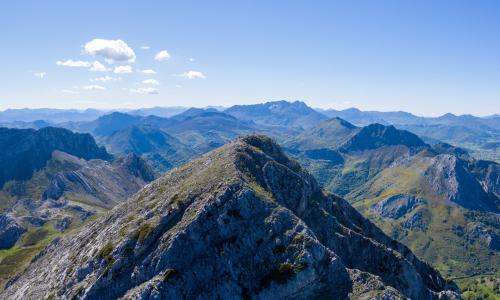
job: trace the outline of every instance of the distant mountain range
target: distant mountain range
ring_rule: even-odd
[[[320,112],[330,117],[339,117],[352,123],[359,126],[365,126],[374,123],[379,123],[385,125],[393,125],[399,128],[408,130],[420,136],[429,143],[445,142],[468,149],[472,155],[478,158],[500,161],[500,118],[497,114],[486,117],[477,117],[470,115],[463,115],[457,116],[449,113],[439,117],[421,117],[405,112],[390,112],[362,111],[352,108],[344,110],[325,110]]]
[[[274,101],[261,104],[249,105],[235,105],[223,111],[241,120],[252,121],[260,125],[290,127],[300,129],[305,129],[309,128],[320,121],[328,119],[328,117],[307,106],[304,102],[297,101],[293,102],[281,101]]]
[[[286,127],[290,130],[300,130],[312,127],[321,121],[334,117],[338,117],[358,126],[364,126],[375,123],[379,123],[383,125],[393,125],[398,128],[408,130],[418,135],[426,142],[432,144],[442,141],[468,150],[470,154],[477,158],[500,161],[500,117],[497,113],[486,117],[478,117],[470,115],[454,115],[449,113],[439,117],[423,117],[400,111],[393,112],[363,111],[353,108],[342,110],[330,109],[326,110],[309,108],[304,102],[273,101],[261,104],[249,105],[236,105],[226,109],[222,107],[210,108],[214,111],[222,111],[239,119],[270,127]],[[91,109],[85,110],[41,109],[11,109],[0,112],[0,126],[6,127],[38,129],[47,126],[53,126],[64,127],[75,131],[79,125],[71,123],[87,122],[92,121],[99,117],[111,113],[108,111]],[[142,117],[155,116],[165,118],[169,118],[188,110],[188,107],[155,107],[132,110],[119,110],[119,112]],[[92,128],[87,128],[84,132],[90,132]]]

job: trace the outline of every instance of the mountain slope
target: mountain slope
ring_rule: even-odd
[[[111,153],[116,154],[134,153],[142,157],[152,164],[158,170],[166,170],[185,162],[198,154],[196,151],[185,145],[175,137],[160,129],[150,126],[133,126],[115,132],[108,137],[101,139]]]
[[[238,140],[173,171],[147,186],[128,202],[119,206],[75,235],[55,241],[39,255],[21,276],[12,281],[0,296],[5,299],[57,297],[87,299],[123,297],[128,298],[261,298],[265,299],[325,297],[339,299],[373,297],[400,299],[407,297],[414,299],[455,299],[455,294],[440,275],[426,264],[420,261],[404,246],[390,239],[358,213],[343,200],[321,190],[312,176],[303,170],[297,162],[288,159],[270,139],[262,136],[249,136]]]
[[[332,149],[337,148],[348,140],[361,129],[344,120],[339,118],[333,118],[321,122],[312,128],[293,137],[286,141],[285,143],[289,148],[298,150],[321,149],[327,148]]]
[[[62,128],[47,127],[39,130],[27,129],[14,129],[0,128],[0,149],[2,149],[0,156],[0,188],[6,182],[10,180],[23,180],[28,179],[32,176],[33,172],[43,167],[50,158],[54,150],[58,150],[86,159],[96,158],[105,159],[110,159],[111,156],[107,153],[105,149],[97,146],[92,136],[85,134],[78,134]]]

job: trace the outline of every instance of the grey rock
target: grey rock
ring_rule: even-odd
[[[22,216],[22,220],[29,223],[30,224],[36,227],[40,227],[44,225],[47,221],[45,219],[38,216],[24,216],[23,218]]]
[[[63,218],[56,220],[54,226],[59,232],[63,232],[70,226],[72,221],[72,217],[70,216],[64,216]]]
[[[21,236],[26,230],[21,226],[12,218],[7,215],[0,215],[0,249],[7,249],[13,246]]]
[[[463,207],[468,208],[494,212],[499,212],[498,203],[498,197],[493,194],[488,194],[475,176],[467,168],[464,161],[452,155],[442,154],[433,158],[433,163],[425,173],[424,176],[429,183],[432,190],[438,195],[443,197],[448,201],[453,202]]]
[[[420,204],[424,203],[424,200],[420,197],[409,194],[399,194],[388,197],[372,206],[373,211],[385,218],[398,219],[408,213],[412,211]]]

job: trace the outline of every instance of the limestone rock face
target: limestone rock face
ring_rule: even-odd
[[[449,201],[454,202],[464,207],[494,212],[498,212],[498,199],[493,191],[489,195],[469,170],[465,167],[464,162],[451,155],[444,154],[434,157],[432,166],[426,171],[425,176],[429,182],[431,188],[436,194],[441,195]],[[489,183],[483,183],[487,187]]]
[[[417,196],[409,194],[400,194],[396,195],[390,196],[372,206],[374,207],[371,208],[381,216],[385,218],[397,219],[401,217],[410,212],[420,204],[425,201]]]
[[[82,299],[303,299],[317,298],[340,299],[460,299],[453,284],[447,284],[437,271],[415,257],[408,248],[389,238],[342,199],[323,191],[312,177],[295,161],[284,155],[279,146],[267,137],[252,135],[237,140],[174,170],[146,186],[127,202],[119,205],[107,214],[91,223],[76,234],[56,240],[47,247],[18,278],[9,283],[0,298],[7,299],[75,298]]]

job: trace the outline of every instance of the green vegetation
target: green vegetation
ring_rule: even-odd
[[[23,238],[23,242],[22,246],[24,247],[33,246],[37,244],[38,242],[42,240],[48,236],[49,232],[46,228],[40,228],[33,231],[27,233]]]
[[[264,289],[270,286],[274,281],[278,284],[284,284],[288,282],[295,274],[301,272],[308,266],[304,264],[293,264],[286,262],[280,264],[277,268],[273,269],[261,280],[260,285],[261,288]]]
[[[103,276],[107,275],[111,267],[115,261],[114,257],[112,256],[112,252],[114,248],[112,243],[110,242],[109,242],[103,246],[98,252],[98,256],[107,261],[107,265],[103,271]]]
[[[459,286],[462,291],[462,295],[465,300],[500,300],[500,274],[495,275],[487,276],[479,276],[462,279],[457,279],[455,280]]]
[[[99,250],[98,255],[100,257],[104,259],[111,260],[112,257],[111,254],[113,250],[113,246],[111,242],[109,242],[106,244]]]
[[[136,234],[136,238],[138,241],[142,243],[149,235],[153,230],[154,228],[148,223],[146,222],[141,224]]]

